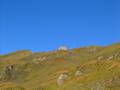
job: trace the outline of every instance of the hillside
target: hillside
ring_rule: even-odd
[[[47,52],[42,52],[32,53],[31,51],[27,50],[16,51],[6,55],[0,55],[0,90],[120,90],[120,43],[116,43],[111,45],[103,47],[97,46],[93,46],[77,48],[69,50],[62,50]]]

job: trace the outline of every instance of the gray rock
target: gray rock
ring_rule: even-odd
[[[115,56],[111,56],[106,60],[112,60],[114,57]]]
[[[75,76],[79,76],[83,73],[82,72],[78,70],[78,71],[75,72]]]
[[[99,60],[103,59],[103,56],[99,56],[98,59]]]
[[[60,75],[57,80],[57,85],[59,86],[63,84],[64,82],[68,77],[69,76],[65,73],[64,73]]]

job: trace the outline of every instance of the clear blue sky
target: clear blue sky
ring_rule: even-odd
[[[120,0],[0,0],[0,54],[8,53],[14,51],[18,50],[27,49],[34,51],[32,52],[41,51],[46,51],[53,50],[60,46],[61,45],[65,45],[71,48],[83,46],[94,45],[106,45],[120,41]]]

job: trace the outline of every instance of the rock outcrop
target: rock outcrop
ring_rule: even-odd
[[[4,80],[12,80],[14,77],[14,65],[9,65],[5,67],[5,71],[4,74],[5,72]]]

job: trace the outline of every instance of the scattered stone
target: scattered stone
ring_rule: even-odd
[[[103,56],[101,56],[97,58],[99,59],[97,60],[102,60],[103,58]]]
[[[67,73],[63,73],[58,77],[57,82],[58,87],[59,86],[62,85],[67,78],[68,78],[68,74]]]
[[[42,57],[38,58],[38,61],[42,61],[46,60],[46,57]]]
[[[75,72],[75,76],[79,76],[83,73],[82,72],[78,70],[78,71]]]
[[[106,60],[112,60],[114,57],[115,56],[111,56]]]
[[[42,57],[38,58],[34,58],[34,61],[42,61],[46,60],[46,57]]]

